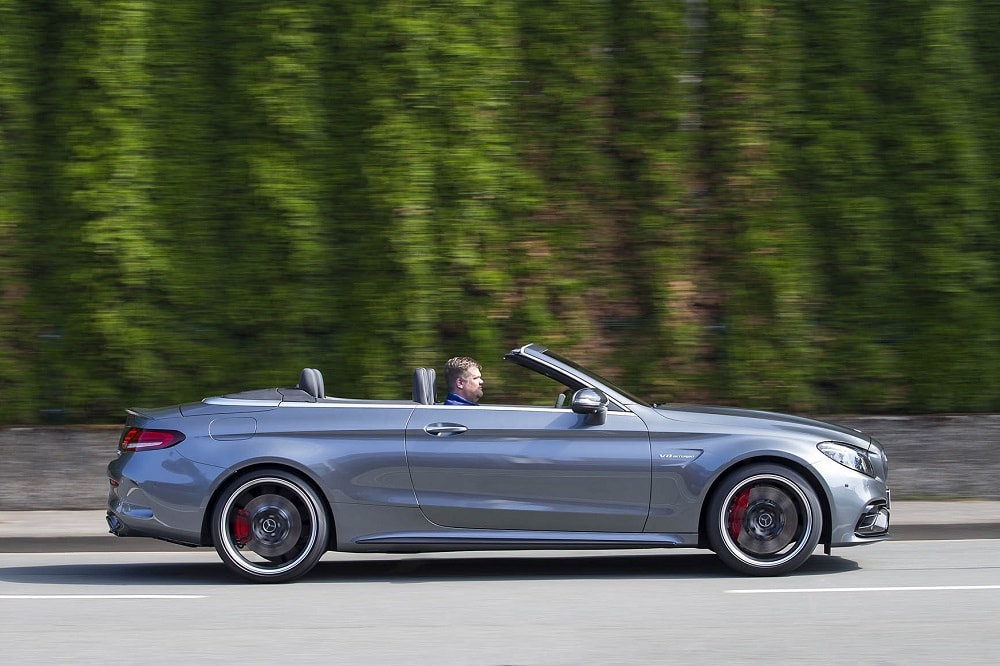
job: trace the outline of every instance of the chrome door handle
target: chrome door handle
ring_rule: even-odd
[[[469,429],[467,427],[459,424],[447,423],[433,423],[424,427],[424,431],[431,435],[442,437],[452,436],[464,433]]]

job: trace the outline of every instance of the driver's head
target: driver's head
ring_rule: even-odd
[[[457,395],[471,402],[476,403],[483,397],[483,387],[484,383],[480,364],[470,357],[455,357],[448,360],[444,367],[444,378],[449,392]]]

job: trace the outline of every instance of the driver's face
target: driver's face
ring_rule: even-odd
[[[484,381],[480,369],[473,366],[461,377],[456,380],[456,387],[458,395],[472,402],[478,402],[483,396],[483,391]]]

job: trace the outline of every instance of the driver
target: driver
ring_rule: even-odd
[[[472,358],[466,357],[455,357],[448,360],[444,367],[444,377],[448,393],[443,405],[478,405],[479,401],[483,396],[483,387],[484,383],[480,364]]]

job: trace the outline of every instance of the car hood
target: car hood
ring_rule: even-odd
[[[780,413],[743,409],[694,405],[672,404],[660,404],[654,410],[669,420],[692,423],[698,423],[720,428],[730,428],[780,430],[793,434],[805,435],[822,439],[846,440],[860,446],[869,447],[872,441],[870,436],[856,429],[808,418]]]

